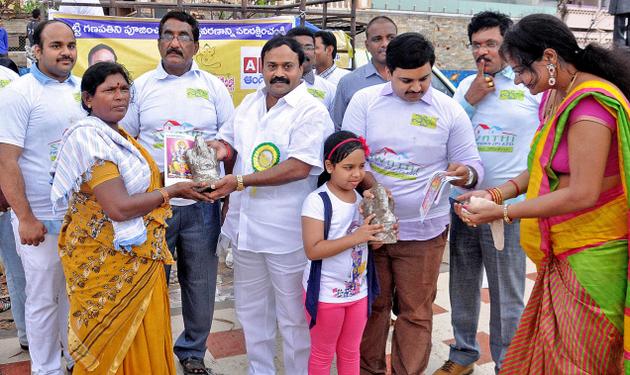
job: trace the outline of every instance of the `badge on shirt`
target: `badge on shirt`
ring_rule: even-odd
[[[0,88],[4,88],[4,87],[8,86],[11,81],[9,80],[0,80]]]
[[[277,146],[270,142],[266,142],[260,144],[254,148],[252,155],[252,163],[253,169],[257,172],[263,171],[272,167],[278,164],[280,159],[280,152]]]
[[[79,92],[75,92],[77,93],[73,93],[73,97],[76,102],[80,103],[82,102],[81,93]]]
[[[189,99],[200,98],[208,100],[209,96],[208,91],[203,89],[187,88],[186,90],[187,98]]]
[[[514,100],[523,101],[525,97],[525,94],[523,90],[501,90],[499,94],[499,99],[502,100]]]
[[[424,127],[430,129],[435,129],[437,126],[437,122],[438,118],[423,114],[414,114],[416,113],[412,114],[411,123],[409,123],[413,126],[415,126]]]
[[[317,99],[322,100],[326,99],[325,98],[325,93],[324,91],[313,88],[307,88],[307,90],[311,95]]]

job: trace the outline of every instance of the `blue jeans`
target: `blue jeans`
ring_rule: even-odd
[[[167,222],[168,226],[166,236],[169,249],[173,253],[177,252],[177,262],[178,278],[181,290],[182,310],[184,329],[175,342],[174,351],[180,361],[191,357],[204,358],[206,350],[206,342],[210,331],[213,318],[217,273],[218,258],[216,254],[216,247],[220,230],[220,216],[219,203],[211,203],[199,202],[192,205],[184,206],[173,206],[173,216]],[[170,274],[170,266],[166,266],[167,281]]]
[[[456,343],[451,345],[449,359],[461,365],[468,365],[477,361],[480,356],[478,343],[476,339],[480,308],[480,292],[482,281],[482,266],[486,271],[490,294],[490,347],[492,358],[495,363],[495,372],[499,370],[505,354],[518,325],[524,307],[525,267],[525,255],[520,245],[519,221],[515,220],[513,225],[504,224],[505,247],[501,252],[495,249],[489,225],[481,225],[475,228],[470,227],[461,221],[457,215],[451,212],[449,289],[452,313],[451,318]]]
[[[18,334],[20,344],[24,345],[28,345],[28,341],[26,335],[26,331],[24,310],[26,297],[25,290],[26,281],[22,263],[17,253],[9,212],[0,213],[0,257],[4,264],[6,275],[7,285],[11,301],[11,310]]]

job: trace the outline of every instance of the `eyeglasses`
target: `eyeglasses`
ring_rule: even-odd
[[[477,51],[482,48],[485,48],[489,50],[498,50],[500,46],[501,45],[497,42],[492,40],[490,40],[485,43],[472,43],[468,46],[474,51]]]
[[[187,34],[183,34],[175,35],[170,33],[166,33],[161,35],[160,40],[165,41],[170,43],[171,42],[175,39],[177,39],[180,43],[184,43],[193,41],[193,37]]]
[[[311,45],[302,45],[303,50],[306,52],[310,52],[315,50],[315,47]]]

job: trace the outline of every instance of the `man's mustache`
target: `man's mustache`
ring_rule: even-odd
[[[173,53],[178,54],[178,55],[183,57],[183,52],[180,50],[176,48],[169,48],[166,53],[167,55]]]
[[[475,62],[480,63],[482,60],[486,62],[490,62],[492,61],[485,56],[481,56],[475,60],[477,61]]]
[[[271,79],[270,84],[279,83],[284,83],[289,84],[290,82],[287,78],[281,77],[275,77]]]

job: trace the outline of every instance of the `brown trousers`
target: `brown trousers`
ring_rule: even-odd
[[[408,375],[419,375],[427,368],[431,347],[432,321],[432,305],[436,296],[439,271],[447,236],[447,230],[437,237],[426,241],[401,241],[395,244],[387,245],[374,251],[374,256],[381,292],[373,304],[372,311],[363,335],[361,345],[361,374],[386,374],[385,350],[390,324],[393,298],[396,298],[399,311],[394,327],[391,358],[392,374]]]

